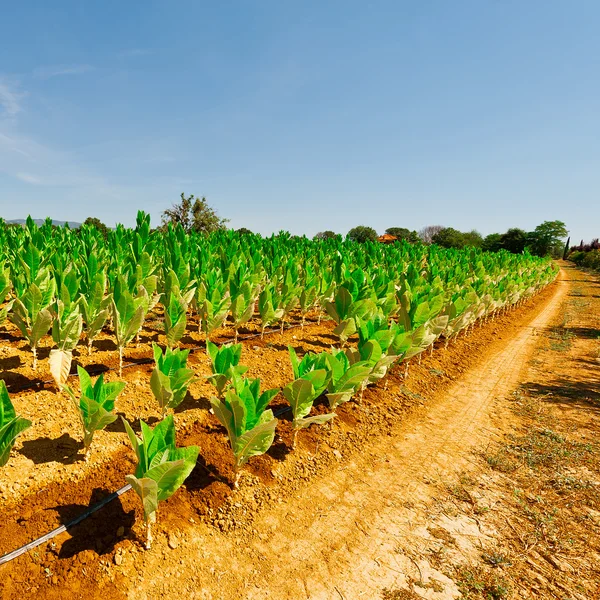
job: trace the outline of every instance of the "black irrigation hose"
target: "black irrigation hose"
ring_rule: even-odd
[[[90,507],[84,512],[67,523],[32,541],[15,550],[0,557],[0,565],[7,563],[26,553],[30,550],[50,540],[60,534],[67,531],[78,524],[109,503],[131,489],[131,484],[128,484],[106,497],[94,506]],[[142,364],[148,364],[154,361],[150,359],[144,359],[140,361],[123,365],[123,369]],[[277,417],[292,409],[290,407],[283,407],[273,412],[274,416]],[[21,388],[21,391],[28,389],[37,385],[42,385],[54,382],[52,380],[41,382],[37,382],[29,386]],[[262,335],[262,333],[248,335],[238,339],[245,340],[252,339]],[[188,349],[192,352],[205,349],[205,346],[199,346]],[[302,325],[291,325],[287,330],[294,329]],[[281,329],[277,328],[273,330],[265,333],[275,333]],[[117,368],[109,368],[108,371],[115,371]]]
[[[67,523],[32,541],[15,550],[0,557],[0,565],[7,563],[11,561],[62,533],[67,531],[77,525],[97,511],[131,489],[131,484],[128,484],[103,499],[95,505],[90,507],[85,511]],[[290,407],[283,407],[273,412],[276,418],[292,409]]]
[[[43,543],[72,528],[109,503],[131,489],[131,484],[128,484],[106,497],[95,505],[90,507],[77,517],[65,524],[11,552],[0,557],[0,565],[7,563],[20,556]]]

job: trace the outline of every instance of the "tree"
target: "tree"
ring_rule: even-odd
[[[483,240],[482,236],[479,232],[475,230],[471,230],[470,232],[462,233],[462,239],[463,247],[474,247],[478,248],[482,246]]]
[[[162,215],[162,219],[163,227],[170,223],[174,225],[180,224],[186,232],[194,231],[207,234],[218,230],[225,229],[225,225],[230,219],[220,218],[215,211],[209,206],[205,197],[200,198],[196,198],[192,195],[186,198],[184,193],[181,193],[181,203],[173,205],[171,209],[165,210]]]
[[[500,242],[501,248],[515,254],[519,254],[523,252],[527,244],[527,233],[519,228],[510,228],[506,233],[502,234]]]
[[[465,245],[464,234],[456,229],[449,227],[443,228],[432,237],[432,243],[433,243],[445,248],[463,248]]]
[[[205,197],[201,199],[196,198],[192,207],[192,230],[196,232],[207,234],[219,230],[225,229],[225,226],[229,219],[225,219],[218,217],[217,213],[209,206]]]
[[[347,237],[349,239],[356,242],[363,243],[367,241],[376,241],[378,236],[376,231],[372,228],[367,226],[358,226],[353,228],[348,232]]]
[[[236,232],[241,235],[253,234],[254,233],[250,230],[244,227],[237,229]]]
[[[536,227],[536,229],[528,235],[528,240],[533,254],[540,256],[546,256],[550,255],[558,257],[562,254],[563,248],[563,240],[568,236],[568,231],[565,224],[561,221],[546,221]]]
[[[181,202],[178,204],[174,204],[171,209],[166,209],[162,214],[162,224],[165,226],[170,223],[174,225],[180,224],[186,232],[189,232],[191,228],[191,217],[190,212],[192,203],[193,195],[188,198],[185,197],[184,193],[181,193]]]
[[[321,241],[335,238],[339,235],[334,232],[330,230],[324,230],[326,231],[319,232],[314,236],[313,240],[316,241]]]
[[[105,239],[109,231],[107,226],[96,217],[89,217],[85,219],[82,225],[86,225],[92,227],[94,227],[99,230],[102,234]]]
[[[431,225],[425,227],[418,232],[419,237],[425,244],[429,244],[433,243],[433,237],[442,230],[445,228],[440,225]]]
[[[565,245],[563,253],[563,260],[566,260],[568,256],[570,247],[570,238],[569,236]]]
[[[409,229],[400,227],[393,227],[386,229],[385,234],[391,235],[395,237],[399,240],[405,240],[410,243],[418,243],[420,240],[418,233],[415,231],[410,231]]]
[[[502,235],[498,233],[492,233],[485,237],[481,247],[483,251],[490,251],[495,252],[499,251],[502,247],[501,242]]]

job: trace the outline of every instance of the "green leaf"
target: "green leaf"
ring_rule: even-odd
[[[53,316],[49,309],[41,309],[38,313],[31,330],[31,333],[28,339],[29,342],[32,347],[36,347],[39,341],[48,331],[51,325],[53,318]]]
[[[4,426],[7,423],[15,418],[16,414],[8,393],[5,381],[0,379],[0,427]]]
[[[263,414],[267,416],[253,428],[245,433],[236,440],[236,444],[233,448],[236,459],[236,464],[239,466],[246,463],[251,457],[263,454],[271,447],[274,439],[277,420],[273,416],[272,411],[268,410]]]
[[[148,478],[138,478],[133,475],[126,475],[125,479],[132,487],[141,499],[144,512],[145,520],[148,522],[153,514],[155,513],[158,507],[158,484],[154,479]]]
[[[31,421],[21,417],[16,417],[11,421],[10,421],[0,429],[0,466],[4,466],[7,462],[16,437],[22,432],[31,426]]]

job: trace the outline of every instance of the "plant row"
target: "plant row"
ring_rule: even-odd
[[[24,228],[6,227],[0,221],[0,326],[7,317],[19,330],[32,349],[35,370],[39,343],[50,332],[54,345],[49,357],[51,373],[63,385],[71,367],[73,349],[85,341],[89,352],[102,329],[114,336],[121,368],[125,348],[137,339],[149,313],[161,316],[167,346],[176,347],[186,331],[192,313],[208,340],[221,326],[231,326],[235,343],[240,327],[257,318],[263,332],[267,326],[280,325],[282,330],[293,314],[299,314],[303,325],[306,316],[313,311],[336,320],[335,332],[343,342],[356,332],[355,316],[367,321],[394,319],[416,353],[426,346],[432,331],[449,339],[480,317],[516,303],[552,280],[557,271],[551,262],[524,254],[486,253],[473,249],[448,251],[435,246],[359,244],[336,239],[317,242],[284,234],[267,238],[228,231],[205,236],[184,231],[179,225],[163,231],[150,231],[149,215],[139,212],[135,229],[120,227],[104,236],[97,228],[84,226],[76,231],[52,227],[49,222],[39,228],[30,218]]]

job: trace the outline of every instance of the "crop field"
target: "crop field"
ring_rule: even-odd
[[[6,598],[66,581],[74,594],[79,593],[74,573],[99,571],[106,562],[121,565],[121,547],[127,543],[150,555],[157,535],[178,546],[171,532],[203,524],[224,531],[252,522],[253,515],[284,478],[292,490],[295,481],[326,467],[328,457],[319,465],[320,452],[360,444],[366,436],[387,435],[387,413],[406,409],[389,382],[404,390],[407,401],[420,399],[405,387],[425,356],[431,360],[428,377],[436,378],[451,369],[451,348],[493,321],[510,323],[512,313],[556,279],[558,269],[550,260],[504,252],[486,253],[474,249],[448,250],[435,246],[343,242],[337,239],[314,241],[285,234],[268,237],[225,231],[206,236],[186,233],[179,227],[151,231],[148,215],[139,212],[135,229],[120,227],[105,234],[85,225],[76,231],[28,222],[25,227],[0,226],[0,504],[4,517],[0,526],[0,554],[9,554],[61,524],[66,524],[125,485],[125,493],[73,528],[86,534],[56,538],[14,559],[15,571],[4,581]]]

